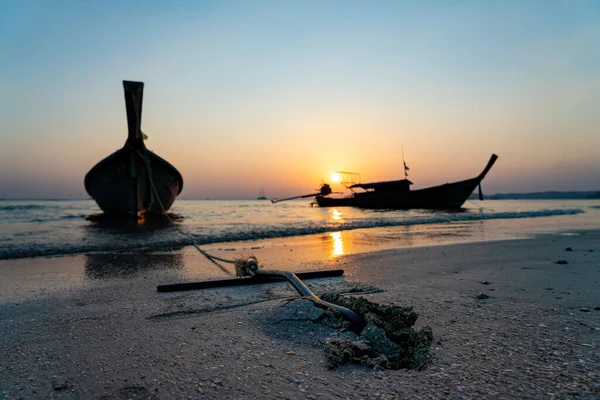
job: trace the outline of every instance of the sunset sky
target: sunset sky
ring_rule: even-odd
[[[145,81],[142,130],[149,136],[147,146],[179,169],[185,180],[182,198],[254,198],[263,186],[268,197],[302,194],[315,188],[335,170],[360,172],[363,182],[402,178],[402,144],[414,189],[472,177],[480,172],[493,152],[500,158],[482,185],[485,193],[557,190],[600,190],[600,1],[591,1],[195,1],[50,1],[4,0],[0,2],[0,198],[87,198],[82,178],[93,165],[123,145],[127,135],[122,79]]]

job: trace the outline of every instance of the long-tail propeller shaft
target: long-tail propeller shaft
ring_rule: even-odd
[[[316,193],[309,194],[297,196],[281,199],[275,200],[271,200],[272,203],[276,203],[295,199],[312,197],[321,196],[326,196],[332,193],[332,191],[330,185],[326,183],[325,183],[323,184],[322,184],[318,192]]]

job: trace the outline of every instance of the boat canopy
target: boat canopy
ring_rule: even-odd
[[[384,191],[408,189],[409,185],[412,185],[413,183],[407,179],[403,179],[401,180],[387,181],[368,183],[363,183],[355,184],[349,187],[350,189],[355,188],[361,188],[365,190],[372,189],[380,191]]]

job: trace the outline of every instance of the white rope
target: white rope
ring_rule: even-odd
[[[492,211],[493,211],[492,209],[481,206],[474,202],[468,199],[467,198],[467,202],[468,202],[481,210]]]

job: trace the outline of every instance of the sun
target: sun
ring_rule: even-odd
[[[330,179],[332,182],[333,183],[340,183],[342,179],[342,177],[339,173],[335,172],[331,174]]]

